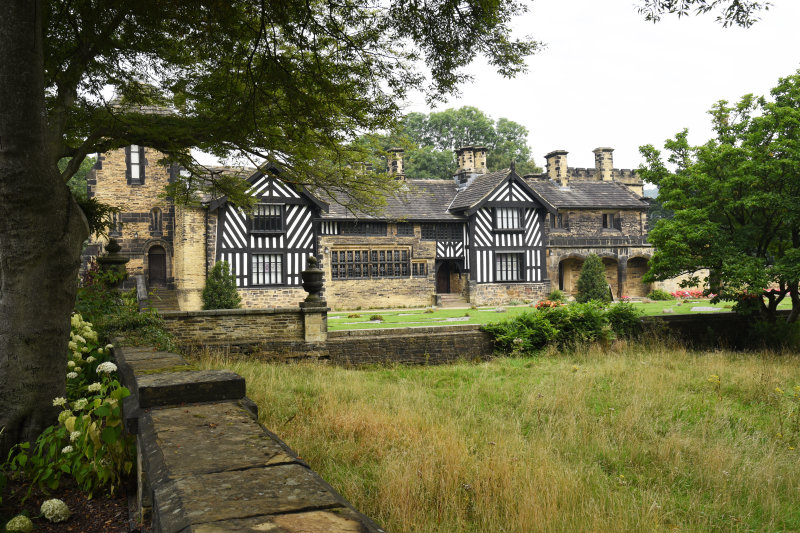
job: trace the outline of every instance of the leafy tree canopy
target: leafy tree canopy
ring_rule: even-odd
[[[700,146],[689,146],[686,129],[664,144],[668,156],[664,162],[660,151],[649,145],[639,148],[647,163],[640,169],[642,178],[659,186],[659,199],[665,208],[674,212],[674,217],[659,220],[648,237],[656,248],[646,280],[653,281],[706,269],[712,271],[711,290],[723,299],[740,302],[756,300],[761,311],[766,317],[774,320],[776,307],[783,298],[790,297],[793,306],[788,321],[796,321],[799,313],[798,282],[800,278],[800,125],[800,72],[779,80],[770,98],[747,95],[733,105],[721,100],[711,110],[715,137]]]
[[[747,0],[643,0],[638,9],[640,13],[645,15],[646,20],[657,22],[666,14],[672,14],[682,17],[690,15],[692,11],[698,14],[713,12],[717,14],[716,20],[726,27],[732,26],[749,27],[759,20],[758,14],[762,11],[767,11],[771,5],[771,2]]]
[[[360,141],[364,146],[371,146],[373,150],[372,163],[378,170],[385,166],[386,149],[397,147],[405,149],[405,175],[412,179],[436,178],[449,180],[456,169],[456,149],[465,146],[483,146],[487,148],[487,167],[490,172],[508,167],[515,160],[519,174],[542,172],[531,160],[531,151],[527,143],[528,129],[509,119],[501,118],[496,121],[477,108],[467,106],[428,114],[416,112],[405,115],[393,133],[388,135],[374,134],[362,137]]]
[[[73,2],[44,2],[45,82],[54,162],[63,157],[73,158],[62,173],[65,181],[77,171],[85,155],[131,144],[151,145],[193,172],[173,185],[169,193],[177,199],[188,199],[191,189],[202,188],[244,203],[242,180],[208,181],[197,177],[209,173],[190,156],[189,148],[197,148],[223,158],[231,156],[257,163],[270,161],[286,168],[285,179],[307,185],[348,190],[356,200],[368,202],[375,194],[357,192],[387,186],[377,178],[354,170],[348,163],[364,159],[352,141],[362,132],[389,128],[398,114],[398,104],[410,89],[424,88],[431,101],[443,98],[469,77],[461,69],[480,53],[503,75],[512,76],[524,69],[523,58],[537,49],[537,41],[510,38],[509,20],[527,8],[514,0],[461,2],[400,0],[378,5],[362,0],[344,3],[325,1],[300,2],[236,0],[231,2],[114,1],[80,0]],[[104,97],[110,84],[118,98],[110,103]],[[420,74],[420,62],[426,62],[431,72],[429,79]]]

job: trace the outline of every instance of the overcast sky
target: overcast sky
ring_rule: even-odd
[[[707,112],[718,99],[737,100],[746,93],[767,94],[779,79],[800,69],[800,0],[773,0],[775,5],[762,16],[762,20],[749,29],[724,28],[710,15],[682,18],[669,17],[654,25],[637,13],[634,0],[534,0],[529,13],[514,24],[517,30],[547,44],[547,48],[528,59],[529,72],[509,81],[496,74],[485,63],[477,62],[468,71],[476,76],[475,82],[462,87],[461,95],[438,108],[475,106],[495,119],[505,117],[526,126],[530,132],[529,141],[537,165],[544,166],[544,154],[555,149],[569,150],[568,165],[578,167],[594,167],[593,149],[600,146],[613,147],[615,168],[635,168],[642,162],[637,148],[644,143],[663,147],[663,141],[684,128],[690,128],[690,143],[703,143],[711,134]],[[430,112],[422,97],[411,102],[406,111]]]

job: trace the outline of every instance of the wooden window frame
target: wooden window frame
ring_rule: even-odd
[[[285,232],[285,206],[282,204],[260,203],[255,206],[250,222],[250,233],[265,234],[281,234]]]
[[[407,278],[412,276],[411,248],[407,247],[360,247],[356,248],[336,248],[330,251],[331,281],[397,278]]]
[[[518,207],[508,207],[498,206],[493,209],[493,228],[495,232],[506,232],[511,233],[524,231],[524,208]],[[514,219],[516,219],[516,226],[511,226],[507,224],[514,224]],[[516,212],[516,217],[510,216],[512,212]]]
[[[406,237],[410,236],[412,237],[415,235],[414,230],[414,226],[412,223],[404,222],[398,222],[396,225],[396,235],[399,236]]]
[[[284,253],[252,253],[250,256],[250,269],[249,274],[250,282],[250,286],[255,287],[281,286],[286,285],[286,258]],[[277,266],[278,271],[274,273],[273,269]]]
[[[126,163],[126,180],[129,185],[144,185],[145,181],[145,169],[146,163],[144,151],[144,146],[140,145],[130,145],[125,147]],[[135,157],[136,162],[133,161]]]
[[[430,241],[453,242],[461,242],[463,239],[463,223],[459,222],[446,222],[444,223],[437,223],[423,224],[421,231],[421,240]]]
[[[374,221],[347,221],[339,223],[339,235],[348,236],[387,236],[388,226],[386,222]]]
[[[508,252],[496,252],[494,262],[495,276],[494,278],[496,282],[518,283],[526,281],[525,276],[526,269],[524,252],[510,251]],[[513,273],[514,278],[507,280],[508,275]],[[505,277],[506,279],[500,279]]]

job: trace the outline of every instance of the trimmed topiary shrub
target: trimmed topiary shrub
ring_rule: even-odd
[[[240,307],[241,298],[236,289],[235,278],[231,272],[228,262],[224,261],[220,261],[215,264],[208,277],[202,294],[203,304],[203,309],[235,309]]]
[[[662,300],[672,300],[676,298],[668,292],[661,289],[653,289],[647,296],[648,299],[661,301]]]
[[[591,300],[595,300],[603,302],[607,302],[611,301],[611,296],[605,274],[605,269],[600,257],[595,254],[590,254],[584,262],[577,284],[577,291],[576,300],[582,304]]]

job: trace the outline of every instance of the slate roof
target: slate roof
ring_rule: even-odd
[[[510,169],[504,169],[476,177],[466,189],[458,192],[450,205],[450,209],[455,210],[459,210],[469,208],[476,204],[495,189],[510,173]]]
[[[525,182],[542,197],[555,207],[559,209],[564,208],[575,208],[598,209],[608,208],[629,209],[645,209],[649,205],[623,185],[615,182],[591,181],[570,181],[568,189],[562,189],[559,183],[551,180],[529,179]]]
[[[349,210],[334,199],[321,195],[317,196],[329,204],[329,212],[321,214],[323,219],[401,220],[429,220],[433,221],[464,220],[462,216],[451,214],[448,209],[456,191],[455,183],[450,180],[408,180],[406,184],[408,188],[406,192],[400,191],[386,198],[387,202],[379,214],[372,214]],[[345,195],[341,193],[337,195],[339,201],[346,204],[348,199]]]

